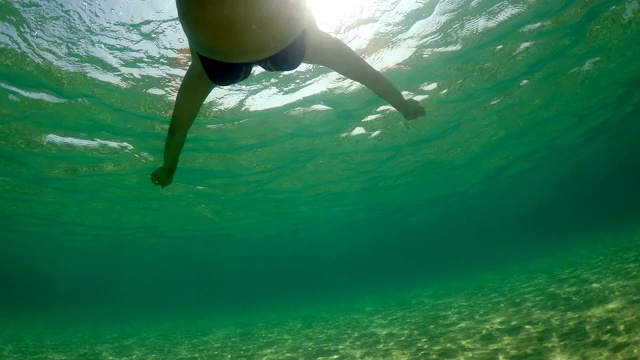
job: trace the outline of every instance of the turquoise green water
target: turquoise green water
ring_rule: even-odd
[[[276,359],[631,358],[638,357],[640,180],[640,92],[640,9],[637,1],[386,1],[313,3],[320,27],[343,40],[427,109],[427,117],[409,123],[364,89],[319,67],[304,66],[294,73],[277,75],[257,72],[242,85],[215,90],[192,129],[174,183],[163,191],[150,184],[149,173],[158,166],[177,85],[185,71],[184,40],[172,1],[70,1],[42,2],[0,0],[0,353],[2,358],[133,358]],[[367,133],[350,135],[359,126]]]

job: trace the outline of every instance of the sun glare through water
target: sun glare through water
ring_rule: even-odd
[[[329,28],[326,30],[333,30],[344,22],[349,21],[353,21],[353,19],[364,15],[363,11],[365,7],[366,1],[362,0],[308,0],[308,3],[315,17],[318,24],[321,28]]]

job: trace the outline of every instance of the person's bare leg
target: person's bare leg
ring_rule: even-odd
[[[419,102],[411,99],[405,99],[395,86],[382,74],[371,66],[344,43],[338,39],[317,28],[312,16],[310,16],[307,31],[307,47],[304,59],[305,63],[325,66],[347,77],[364,85],[399,111],[407,119],[414,119],[425,115],[425,110]]]
[[[171,184],[178,165],[179,158],[187,136],[187,132],[195,120],[202,105],[206,98],[215,86],[208,78],[196,53],[192,51],[191,63],[183,79],[179,89],[175,103],[171,121],[166,140],[164,150],[164,164],[155,170],[151,175],[151,181],[155,184],[163,188]]]

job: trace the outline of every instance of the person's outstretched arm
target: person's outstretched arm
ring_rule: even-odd
[[[362,84],[386,101],[402,114],[407,119],[414,119],[425,115],[425,110],[419,102],[411,99],[405,99],[395,86],[383,75],[372,67],[344,43],[338,39],[316,28],[308,28],[307,45],[304,62],[328,67],[344,76]]]
[[[175,103],[171,121],[166,140],[164,150],[164,164],[154,171],[151,175],[151,182],[164,188],[172,183],[173,177],[176,170],[181,152],[185,142],[188,131],[197,116],[204,101],[214,87],[214,85],[208,78],[201,64],[197,55],[193,54],[191,63],[180,86]]]

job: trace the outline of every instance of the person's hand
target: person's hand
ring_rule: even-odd
[[[173,173],[167,170],[164,165],[158,168],[153,172],[151,174],[151,180],[153,184],[161,186],[163,188],[171,184],[173,179]]]
[[[417,101],[413,99],[407,99],[405,102],[404,108],[401,112],[405,119],[410,120],[416,119],[416,118],[425,116],[425,110],[423,106]]]

